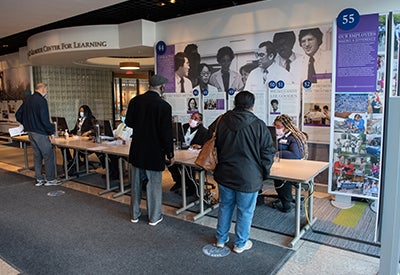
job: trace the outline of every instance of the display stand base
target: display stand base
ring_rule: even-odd
[[[373,200],[372,204],[371,202],[370,205],[370,209],[375,213],[377,213],[377,200]]]
[[[351,197],[352,196],[336,195],[334,200],[331,200],[331,204],[336,207],[342,209],[348,209],[354,206],[354,202],[352,202]]]

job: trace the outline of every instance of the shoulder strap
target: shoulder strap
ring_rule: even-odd
[[[216,136],[217,128],[220,121],[223,115],[220,115],[217,120],[215,130],[214,129],[213,135]]]

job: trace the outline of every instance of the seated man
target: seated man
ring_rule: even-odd
[[[208,138],[207,134],[208,132],[207,128],[204,127],[202,123],[203,119],[203,115],[198,112],[194,112],[191,116],[188,123],[183,124],[183,131],[185,140],[185,144],[195,149],[200,149],[207,140]],[[174,164],[168,168],[175,183],[171,188],[170,191],[177,191],[181,188],[182,184],[181,180],[180,164]],[[187,190],[186,195],[190,196],[194,195],[196,191],[196,187],[195,184],[188,174],[186,174],[186,182]]]

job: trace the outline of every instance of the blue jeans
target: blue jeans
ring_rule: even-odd
[[[216,235],[217,243],[225,243],[228,239],[228,235],[232,220],[233,213],[236,205],[237,209],[237,220],[235,228],[235,232],[236,238],[234,242],[235,245],[240,248],[244,246],[246,242],[249,238],[251,225],[258,195],[258,191],[251,193],[240,192],[223,186],[219,183],[218,187],[219,193],[219,206],[218,221]]]

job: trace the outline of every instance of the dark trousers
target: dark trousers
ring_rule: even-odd
[[[293,200],[292,191],[293,182],[284,181],[280,180],[274,180],[274,183],[275,189],[278,195],[279,200],[282,202],[283,207],[290,206],[290,204]]]
[[[119,176],[118,157],[114,155],[108,155],[109,161],[109,173],[110,177],[114,178],[118,178]],[[100,161],[101,164],[103,169],[105,169],[106,165],[105,161],[106,161],[105,155],[100,153],[96,153],[96,155]]]
[[[168,168],[175,183],[180,187],[182,186],[182,175],[180,169],[179,170],[180,166],[179,164],[174,164]],[[196,189],[195,185],[188,175],[187,171],[186,170],[185,177],[185,181],[188,191],[195,191]]]

